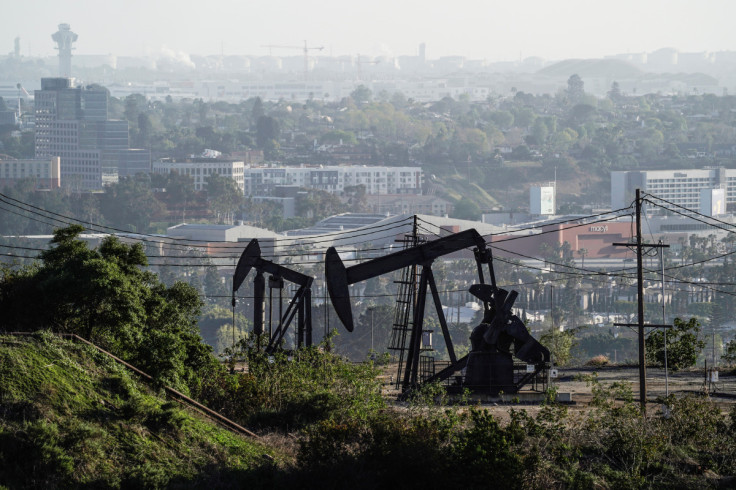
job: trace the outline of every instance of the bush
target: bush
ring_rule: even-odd
[[[256,348],[251,340],[243,339],[238,345],[235,357],[248,359],[248,373],[229,373],[224,369],[216,369],[202,376],[202,385],[197,395],[202,402],[243,424],[288,430],[303,428],[320,421],[332,418],[343,420],[350,418],[363,421],[385,407],[377,369],[371,363],[353,364],[335,355],[314,347],[297,350],[290,355],[281,352],[269,357]]]
[[[586,365],[596,367],[600,367],[607,366],[610,362],[609,358],[607,356],[603,355],[599,355],[592,357],[586,364]]]
[[[667,346],[667,360],[668,368],[675,371],[695,365],[698,355],[705,346],[705,342],[699,339],[700,324],[695,317],[686,322],[677,317],[674,321],[674,328],[668,330],[666,334]],[[657,330],[649,335],[646,340],[646,352],[647,362],[659,366],[664,366],[664,359],[665,333],[661,330]]]
[[[539,342],[550,350],[552,361],[559,366],[564,366],[569,364],[573,357],[572,352],[578,343],[576,337],[577,329],[571,329],[560,331],[555,329],[554,331],[544,333],[540,338]]]

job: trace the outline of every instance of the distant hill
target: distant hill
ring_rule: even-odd
[[[569,59],[547,66],[536,73],[540,75],[558,78],[567,78],[573,74],[577,74],[582,78],[588,77],[618,79],[625,79],[638,78],[645,74],[643,71],[634,65],[625,61],[612,59]]]
[[[269,479],[272,463],[265,456],[271,452],[264,446],[223,429],[206,419],[158,396],[108,357],[86,346],[62,340],[50,334],[42,334],[38,337],[0,336],[0,488],[72,488],[83,487],[106,488],[213,487],[245,488]]]

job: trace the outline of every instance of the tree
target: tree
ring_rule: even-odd
[[[546,142],[549,132],[547,125],[543,119],[537,118],[534,123],[529,137],[527,137],[530,144],[538,145],[542,145]]]
[[[493,112],[488,115],[489,119],[501,129],[506,129],[511,127],[514,123],[514,115],[507,111],[496,111],[498,112]]]
[[[622,98],[622,96],[619,84],[616,80],[612,84],[611,89],[607,94],[608,98],[615,103],[620,101]]]
[[[95,251],[78,238],[84,230],[80,225],[55,230],[51,248],[40,254],[41,264],[15,271],[4,271],[0,276],[0,329],[26,331],[45,329],[80,335],[155,376],[160,381],[188,391],[196,380],[198,371],[214,362],[210,349],[201,342],[197,325],[201,304],[197,291],[184,283],[176,283],[170,287],[163,285],[154,274],[144,269],[148,262],[141,244],[125,245],[115,237],[106,237]]]
[[[274,118],[269,116],[262,116],[257,120],[256,127],[256,142],[259,148],[263,149],[266,148],[267,144],[272,141],[277,142],[280,134],[280,129],[278,121]]]
[[[722,356],[722,359],[731,365],[736,363],[736,340],[732,340],[727,343],[725,348],[725,352]]]
[[[453,213],[453,217],[460,219],[475,220],[479,219],[482,212],[479,206],[472,200],[466,197],[462,197],[462,199],[455,205]]]
[[[578,343],[576,336],[578,329],[567,329],[561,332],[558,328],[546,332],[540,337],[539,342],[550,350],[553,362],[559,366],[565,366],[572,360],[574,347],[577,347]]]
[[[232,222],[236,212],[243,203],[243,193],[234,180],[227,177],[223,177],[217,174],[213,174],[207,177],[207,189],[208,201],[218,220],[226,222]]]
[[[149,115],[145,113],[140,113],[137,118],[138,122],[138,131],[135,143],[138,148],[149,148],[153,139],[153,126]]]
[[[150,183],[150,179],[148,175],[139,174],[133,177],[125,177],[117,183],[107,187],[101,198],[101,211],[105,218],[117,228],[132,229],[137,232],[143,232],[147,231],[152,218],[162,207],[161,203],[154,197]]]
[[[577,103],[581,101],[585,95],[584,87],[584,83],[578,74],[572,74],[569,78],[567,82],[567,87],[566,94],[569,100],[573,102],[573,103]]]
[[[262,101],[260,97],[256,97],[251,111],[251,120],[257,122],[261,117],[265,115],[265,111],[264,110]]]
[[[667,363],[669,368],[675,371],[695,365],[698,355],[705,346],[705,341],[699,339],[700,324],[695,317],[685,321],[677,317],[674,321],[674,328],[667,330]],[[657,330],[646,339],[647,361],[653,365],[664,366],[665,331]]]
[[[581,265],[581,269],[585,267],[584,263],[585,257],[588,253],[588,250],[585,248],[580,248],[577,252],[581,257],[582,261]]]
[[[365,86],[361,84],[352,92],[351,91],[350,97],[358,104],[368,103],[372,98],[372,91]]]
[[[176,170],[168,174],[165,185],[166,191],[169,197],[169,204],[174,208],[181,209],[184,220],[187,205],[195,198],[194,181],[192,176],[178,173]]]

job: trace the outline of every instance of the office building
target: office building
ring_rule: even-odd
[[[613,210],[627,207],[633,202],[637,188],[643,192],[651,194],[693,211],[699,211],[701,207],[701,196],[714,196],[709,191],[724,189],[725,193],[725,204],[727,210],[736,203],[736,169],[716,168],[707,168],[703,169],[641,171],[617,171],[611,172],[611,205]],[[649,211],[658,214],[657,208],[649,205]]]
[[[35,91],[35,148],[36,158],[48,158],[59,155],[61,162],[61,177],[65,184],[78,190],[90,191],[102,189],[103,184],[118,182],[118,167],[123,153],[129,149],[128,121],[108,120],[107,90],[95,87],[75,87],[72,78],[44,78],[41,82],[41,90]]]

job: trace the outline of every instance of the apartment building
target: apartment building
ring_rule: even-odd
[[[244,168],[244,189],[246,195],[261,196],[271,196],[276,186],[295,186],[320,190],[341,195],[347,187],[363,185],[368,195],[405,194],[421,194],[423,177],[421,167],[352,166],[286,167],[249,167]]]
[[[24,159],[0,158],[0,189],[14,186],[18,180],[22,179],[31,178],[35,179],[36,189],[52,189],[60,187],[60,157],[50,157],[52,158],[28,159]]]
[[[233,179],[241,190],[244,190],[244,162],[221,159],[198,158],[181,161],[175,161],[170,159],[166,159],[159,161],[153,163],[152,172],[158,174],[168,174],[175,171],[182,175],[187,175],[193,178],[195,191],[206,190],[207,182],[207,178],[211,175],[217,174],[224,177]]]

